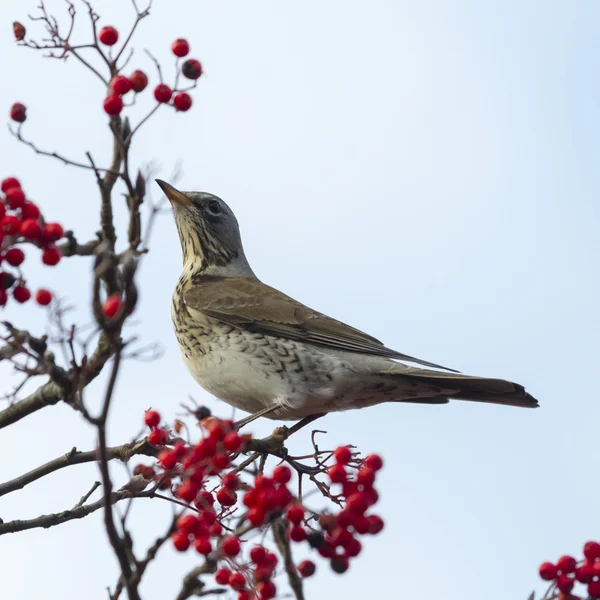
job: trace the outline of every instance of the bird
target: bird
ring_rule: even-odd
[[[538,401],[520,385],[507,380],[469,376],[443,366],[392,350],[372,336],[308,307],[258,279],[246,258],[237,219],[227,204],[217,196],[203,192],[182,192],[163,180],[156,179],[171,204],[183,254],[183,269],[172,298],[171,313],[175,333],[184,362],[194,379],[210,394],[234,407],[250,414],[248,421],[261,416],[284,421],[311,420],[332,412],[364,408],[388,402],[437,405],[459,400],[532,408],[538,407]]]

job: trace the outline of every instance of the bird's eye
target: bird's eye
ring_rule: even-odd
[[[207,206],[208,212],[214,215],[222,214],[221,213],[221,209],[220,204],[216,201],[208,201]]]

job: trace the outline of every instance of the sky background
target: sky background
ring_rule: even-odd
[[[388,1],[223,2],[155,1],[152,17],[142,24],[129,70],[143,68],[157,84],[152,65],[141,49],[149,46],[173,76],[170,42],[185,36],[205,68],[189,114],[161,110],[137,138],[133,152],[136,167],[155,160],[160,178],[167,179],[179,160],[182,164],[181,188],[213,192],[227,201],[238,216],[249,261],[261,279],[313,307],[368,332],[397,350],[478,375],[504,377],[524,384],[542,405],[536,411],[458,402],[439,407],[390,405],[329,416],[319,422],[331,447],[347,443],[384,456],[378,511],[387,521],[382,535],[366,540],[363,555],[342,578],[319,562],[318,575],[306,583],[307,597],[386,598],[525,600],[532,589],[543,590],[536,573],[539,562],[579,551],[585,540],[599,538],[597,465],[599,320],[599,205],[600,5],[594,0],[567,2],[522,0]],[[18,100],[29,106],[25,134],[42,147],[82,160],[87,149],[103,164],[111,152],[101,84],[72,60],[62,65],[13,44],[11,22],[35,11],[35,0],[4,0],[0,6],[1,112]],[[123,369],[112,410],[109,443],[124,443],[140,429],[143,410],[153,405],[172,420],[189,394],[228,417],[231,411],[200,390],[181,362],[170,320],[170,297],[181,268],[180,247],[171,217],[160,217],[140,273],[140,299],[131,333],[162,346],[165,354],[157,363],[128,362]],[[98,513],[80,522],[0,538],[3,599],[104,599],[116,579],[116,566]],[[49,219],[60,220],[84,241],[96,231],[99,200],[92,174],[34,154],[6,133],[0,135],[1,177],[15,174]],[[70,408],[58,405],[1,431],[0,480],[7,480],[71,449],[93,449],[93,433]],[[0,500],[1,519],[29,518],[72,507],[98,477],[94,464],[64,470]],[[88,322],[91,262],[82,258],[66,260],[53,270],[38,267],[36,257],[28,268],[32,286],[49,285],[77,306],[72,318]],[[144,598],[173,598],[184,573],[195,565],[193,555],[178,556],[168,548],[147,574]],[[157,501],[140,501],[132,518],[140,550],[166,525],[170,509]],[[104,23],[125,31],[133,16],[129,2],[106,0],[95,3]],[[44,330],[44,311],[12,303],[1,316],[38,333]],[[129,113],[134,123],[153,102],[149,90]],[[90,403],[102,397],[102,379],[89,390]],[[297,435],[292,448],[307,449],[309,436]],[[254,430],[267,434],[274,425],[263,420]],[[48,7],[64,12],[63,2],[48,0]],[[8,391],[13,382],[3,371],[2,389]]]

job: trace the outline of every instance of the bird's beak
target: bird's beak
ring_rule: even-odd
[[[192,202],[185,194],[166,182],[159,179],[155,179],[156,183],[158,184],[172,204],[175,203],[182,205],[189,206],[193,204]]]

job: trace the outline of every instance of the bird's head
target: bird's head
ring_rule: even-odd
[[[179,235],[183,253],[184,270],[190,274],[199,273],[220,276],[253,276],[244,254],[237,218],[225,202],[212,194],[201,192],[182,192],[164,181],[157,179],[156,181],[171,203]]]

